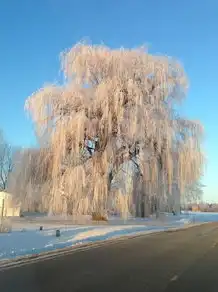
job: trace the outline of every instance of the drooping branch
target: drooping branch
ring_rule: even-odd
[[[41,89],[26,100],[26,108],[31,115],[36,127],[39,136],[46,134],[49,151],[52,155],[50,177],[51,188],[50,197],[51,201],[50,206],[52,212],[63,212],[69,202],[73,212],[87,212],[106,209],[110,198],[110,189],[107,184],[113,179],[108,180],[111,167],[116,172],[123,163],[137,157],[134,163],[139,165],[142,181],[149,183],[151,192],[157,192],[157,184],[159,184],[159,167],[163,172],[164,183],[171,186],[176,175],[178,184],[185,185],[196,179],[203,164],[201,146],[200,124],[180,118],[175,109],[184,97],[187,87],[187,79],[182,67],[178,62],[166,57],[149,55],[143,48],[132,50],[112,50],[103,46],[91,46],[84,44],[78,44],[62,55],[62,68],[66,78],[66,84],[58,86],[49,86]],[[130,204],[134,188],[129,186],[126,195],[126,203]],[[120,196],[117,202],[124,202]],[[122,204],[118,203],[118,209],[122,208]]]

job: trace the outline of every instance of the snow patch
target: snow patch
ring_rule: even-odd
[[[209,214],[207,213],[193,213],[185,214],[173,216],[172,214],[166,214],[164,221],[160,221],[149,218],[130,218],[124,222],[119,217],[110,218],[108,225],[64,225],[65,220],[60,220],[59,223],[49,219],[37,221],[41,217],[37,217],[37,220],[30,223],[23,221],[19,221],[17,226],[14,230],[14,225],[12,232],[0,234],[0,260],[11,259],[28,255],[39,254],[43,252],[53,251],[57,249],[74,246],[83,243],[93,242],[131,235],[137,235],[143,233],[149,233],[162,231],[174,228],[179,228],[194,222],[195,223],[218,221],[218,213]],[[61,236],[57,238],[56,233],[57,228],[60,230]],[[39,230],[39,225],[43,226],[43,231]],[[47,225],[45,223],[49,221]]]

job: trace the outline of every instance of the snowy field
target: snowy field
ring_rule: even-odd
[[[78,224],[70,218],[37,216],[32,214],[24,218],[16,218],[11,219],[12,229],[11,233],[0,233],[0,261],[38,254],[63,248],[115,238],[140,234],[145,233],[159,232],[171,229],[172,228],[181,228],[193,224],[218,221],[218,213],[199,213],[187,212],[178,216],[174,216],[170,214],[162,214],[160,221],[154,218],[130,218],[125,221],[115,217],[109,218],[109,223],[95,224],[87,217],[83,218],[82,223]],[[60,237],[56,237],[56,230],[60,229]],[[43,226],[43,231],[39,230],[40,226]]]

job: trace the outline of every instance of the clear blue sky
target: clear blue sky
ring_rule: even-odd
[[[166,54],[176,57],[183,63],[190,80],[190,88],[187,101],[184,106],[183,113],[194,119],[200,119],[205,126],[206,134],[205,150],[208,156],[208,163],[204,183],[208,186],[205,190],[205,199],[212,200],[218,199],[218,180],[217,176],[218,170],[218,153],[217,149],[218,141],[217,127],[218,123],[218,101],[217,97],[218,65],[218,0],[182,1],[170,0],[156,0],[152,1],[142,0],[85,0],[81,1],[73,0],[0,0],[0,7],[0,126],[4,131],[11,144],[26,146],[33,145],[35,141],[32,126],[25,114],[23,109],[25,98],[47,81],[55,81],[58,77],[60,51],[87,37],[94,43],[103,42],[110,47],[133,47],[143,44],[149,44],[152,52]]]

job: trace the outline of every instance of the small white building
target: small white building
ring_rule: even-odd
[[[20,205],[15,203],[13,199],[13,195],[9,193],[5,192],[1,191],[3,192],[0,192],[0,217],[7,217],[20,216]]]

